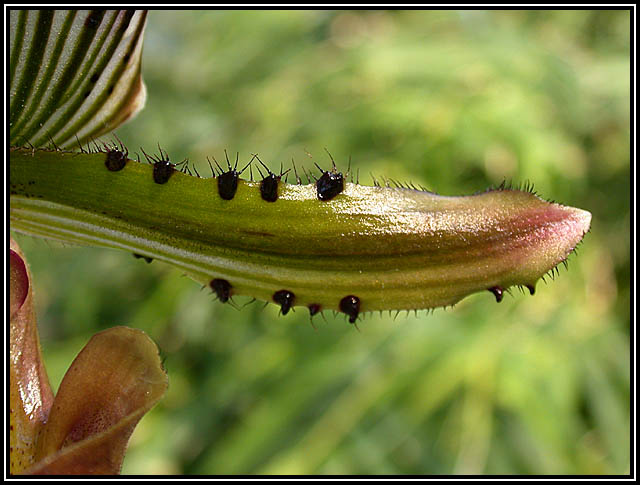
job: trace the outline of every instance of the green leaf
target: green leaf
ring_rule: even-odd
[[[330,309],[345,312],[354,324],[359,312],[432,308],[451,305],[473,292],[490,290],[500,302],[504,290],[513,285],[526,285],[533,294],[536,281],[566,259],[589,229],[591,213],[545,201],[529,192],[500,188],[471,196],[447,197],[420,190],[344,183],[344,191],[326,202],[319,198],[319,184],[302,185],[278,183],[278,201],[269,203],[261,197],[260,183],[241,180],[231,201],[220,196],[220,177],[204,179],[177,172],[158,184],[156,168],[170,162],[156,160],[151,166],[128,159],[118,172],[104,166],[114,157],[125,156],[117,150],[94,153],[15,149],[11,153],[11,219],[14,230],[64,241],[124,249],[143,256],[170,262],[217,293],[222,302],[230,295],[245,295],[279,304],[285,314],[291,306],[308,306],[310,310]]]

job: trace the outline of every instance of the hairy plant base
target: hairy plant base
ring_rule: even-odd
[[[261,183],[235,178],[232,196],[224,174],[241,174],[233,168],[212,178],[194,177],[173,169],[158,182],[157,163],[169,163],[164,153],[150,165],[129,160],[113,171],[116,147],[95,153],[13,148],[10,155],[11,230],[62,241],[123,249],[139,255],[173,264],[226,300],[236,294],[280,304],[284,314],[293,306],[306,306],[312,315],[328,309],[344,312],[353,323],[359,314],[370,311],[427,309],[451,305],[473,292],[490,290],[499,302],[503,291],[513,285],[525,285],[533,293],[536,281],[566,259],[589,229],[591,213],[545,201],[528,191],[499,188],[470,196],[449,197],[407,188],[358,185],[341,180],[338,189],[327,190],[330,172],[325,172],[315,184],[286,184],[278,178],[276,191],[269,187],[270,200],[265,200]]]

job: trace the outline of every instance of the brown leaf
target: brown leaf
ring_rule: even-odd
[[[36,457],[40,462],[29,472],[39,474],[119,474],[129,437],[138,421],[160,398],[166,390],[168,382],[159,357],[157,347],[144,332],[126,327],[117,327],[95,334],[76,358],[63,379],[38,445]]]

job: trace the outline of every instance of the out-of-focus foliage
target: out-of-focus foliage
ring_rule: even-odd
[[[503,180],[532,181],[540,195],[593,212],[592,230],[556,280],[539,286],[534,297],[516,291],[498,305],[490,293],[471,296],[452,309],[406,315],[368,315],[358,331],[341,316],[316,317],[312,328],[306,310],[279,317],[277,306],[252,303],[240,311],[221,303],[170,267],[114,251],[68,248],[19,237],[35,277],[42,343],[53,386],[57,386],[70,360],[90,335],[108,326],[120,323],[145,330],[162,348],[171,384],[165,399],[141,421],[133,436],[122,473],[357,473],[390,474],[490,473],[619,474],[629,472],[630,181],[629,125],[630,113],[629,11],[247,12],[150,12],[141,67],[148,90],[147,108],[117,132],[131,152],[152,151],[158,142],[176,162],[188,156],[202,175],[208,173],[206,155],[224,158],[224,148],[246,160],[256,151],[274,170],[294,158],[297,166],[329,165],[325,146],[344,170],[350,157],[362,183],[371,183],[370,174],[424,185],[443,194],[473,193]]]

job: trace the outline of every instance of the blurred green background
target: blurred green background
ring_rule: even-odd
[[[223,158],[224,148],[246,160],[256,151],[274,170],[294,158],[297,166],[330,165],[325,146],[345,171],[349,155],[362,183],[371,184],[370,174],[423,185],[447,196],[469,194],[505,180],[532,182],[541,196],[593,212],[592,230],[555,281],[539,284],[534,298],[515,290],[499,305],[489,292],[470,296],[451,309],[405,315],[367,315],[357,330],[341,316],[314,319],[315,330],[302,308],[282,318],[275,305],[251,304],[240,311],[215,301],[211,294],[166,264],[145,262],[118,251],[79,248],[18,236],[35,276],[36,300],[45,359],[55,389],[78,351],[96,331],[119,324],[144,329],[161,347],[170,381],[168,395],[141,421],[132,438],[122,473],[153,474],[629,474],[630,326],[630,16],[628,11],[471,11],[153,11],[148,18],[142,66],[148,91],[147,108],[116,132],[132,152],[153,151],[159,142],[175,162],[188,156],[202,174],[210,173],[204,157]]]

